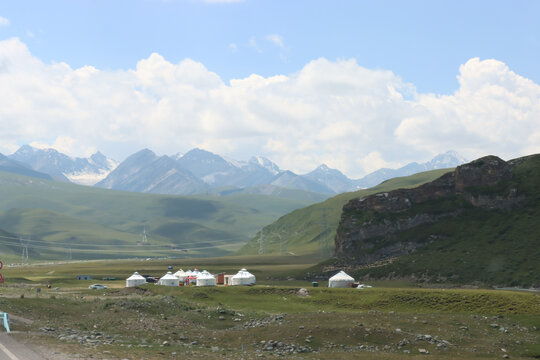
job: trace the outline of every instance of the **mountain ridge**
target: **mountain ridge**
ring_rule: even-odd
[[[358,276],[383,278],[410,277],[424,281],[452,281],[458,283],[468,283],[476,281],[486,284],[495,284],[511,286],[540,286],[540,268],[537,259],[540,254],[540,224],[536,221],[540,216],[540,153],[507,161],[494,156],[487,156],[457,167],[455,170],[419,187],[379,193],[350,200],[344,207],[335,237],[334,259],[327,264],[328,269],[345,267]]]
[[[24,145],[9,158],[25,163],[34,170],[48,174],[56,180],[112,189],[140,192],[187,195],[208,193],[220,188],[235,188],[239,190],[253,188],[249,191],[257,191],[263,185],[271,185],[284,188],[318,193],[327,196],[372,187],[390,178],[409,175],[434,169],[454,167],[466,160],[453,150],[436,156],[429,161],[421,164],[414,162],[397,169],[380,169],[359,179],[351,179],[336,169],[332,169],[325,164],[320,165],[312,171],[305,174],[297,174],[289,170],[283,170],[269,159],[261,156],[253,156],[246,161],[236,161],[196,147],[184,154],[178,153],[171,156],[163,155],[159,157],[149,149],[143,149],[131,155],[119,164],[98,152],[87,158],[72,158],[53,149],[37,149],[28,145]],[[152,159],[142,156],[150,152]],[[139,163],[133,159],[139,159]]]
[[[36,171],[48,174],[54,179],[58,181],[69,182],[85,185],[93,185],[108,175],[110,171],[117,166],[117,162],[104,156],[99,151],[87,158],[81,158],[77,157],[73,158],[54,149],[41,149],[35,148],[29,145],[23,145],[14,153],[8,156],[8,158],[27,164],[31,168]]]

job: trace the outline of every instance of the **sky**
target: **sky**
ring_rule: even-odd
[[[54,148],[71,156],[87,156],[98,150],[118,161],[145,147],[161,154],[183,153],[197,147],[240,161],[255,155],[267,157],[283,168],[304,174],[323,163],[355,179],[382,167],[397,167],[413,161],[426,161],[437,154],[453,149],[469,160],[492,153],[506,159],[540,152],[540,29],[538,1],[480,1],[242,0],[68,0],[34,1],[23,0],[0,2],[0,153],[8,155],[24,144]]]

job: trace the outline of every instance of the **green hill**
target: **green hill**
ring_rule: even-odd
[[[316,204],[301,209],[295,210],[262,229],[263,241],[262,253],[266,254],[301,255],[306,255],[321,259],[330,257],[333,252],[333,243],[343,206],[351,199],[393,189],[414,187],[432,180],[453,169],[443,169],[419,173],[411,176],[395,178],[386,181],[375,187],[354,192],[341,194]],[[240,250],[239,254],[248,255],[260,254],[260,241],[261,231]]]
[[[480,159],[458,167],[454,173],[412,190],[397,191],[352,201],[346,205],[336,239],[336,251],[338,258],[319,266],[319,270],[334,271],[338,268],[348,268],[352,275],[362,278],[406,278],[430,282],[475,283],[506,286],[540,286],[540,154],[505,162],[493,156]]]
[[[78,259],[161,256],[217,256],[229,254],[242,246],[263,226],[273,222],[281,215],[314,202],[309,197],[300,195],[294,199],[276,196],[241,194],[222,196],[203,195],[190,197],[134,193],[101,189],[64,183],[0,172],[0,228],[15,235],[17,242],[20,233],[29,239],[29,254],[31,258],[52,259]],[[148,232],[149,245],[137,244],[141,242],[143,229]],[[0,238],[1,251],[12,239]]]

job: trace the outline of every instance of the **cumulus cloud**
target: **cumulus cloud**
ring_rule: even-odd
[[[460,67],[459,81],[460,87],[454,94],[443,96],[428,94],[419,95],[414,105],[413,115],[405,118],[395,132],[397,139],[420,149],[432,150],[440,146],[459,149],[472,158],[490,153],[508,157],[540,151],[540,143],[535,141],[540,135],[540,86],[532,81],[514,73],[503,63],[494,59],[482,61],[474,57]]]
[[[0,16],[0,27],[3,26],[9,26],[10,24],[10,20],[4,17]]]
[[[363,68],[354,59],[331,61],[323,58],[311,61],[294,74],[264,77],[256,74],[227,83],[199,62],[189,59],[173,64],[157,53],[139,61],[133,69],[116,71],[102,70],[89,66],[74,69],[65,63],[44,63],[33,55],[18,38],[0,42],[0,152],[9,153],[24,143],[53,147],[74,156],[84,156],[97,149],[119,160],[146,146],[161,154],[172,154],[199,147],[240,160],[256,155],[266,156],[284,168],[300,173],[308,172],[323,162],[355,178],[379,168],[398,166],[414,160],[426,160],[436,154],[453,148],[468,158],[491,153],[508,158],[539,151],[540,86],[514,73],[504,64],[495,60],[470,59],[459,70],[459,88],[451,95],[421,94],[391,71]]]

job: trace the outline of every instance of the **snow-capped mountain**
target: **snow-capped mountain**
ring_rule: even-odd
[[[130,156],[119,165],[104,179],[95,185],[98,187],[138,192],[169,194],[178,194],[187,195],[201,193],[207,189],[207,185],[201,180],[189,171],[180,167],[177,161],[167,156],[163,156],[159,157],[149,149],[144,149]]]
[[[240,188],[244,188],[264,184],[269,184],[280,171],[276,164],[263,157],[252,157],[249,161],[245,162],[228,159],[207,151],[199,149],[194,149],[180,157],[176,155],[173,157],[181,167],[188,170],[206,183],[210,187],[225,187],[232,186]]]
[[[248,162],[248,165],[255,165],[263,168],[270,172],[271,174],[276,175],[281,171],[277,165],[268,159],[260,156],[252,156]]]
[[[72,158],[53,149],[36,149],[26,144],[9,157],[9,161],[23,165],[17,171],[28,171],[32,170],[47,174],[57,180],[66,181],[112,189],[142,192],[188,195],[202,193],[224,194],[231,193],[249,193],[251,187],[255,193],[276,192],[276,188],[299,190],[321,194],[330,195],[374,186],[388,179],[434,169],[452,168],[467,161],[453,150],[436,156],[427,163],[410,163],[398,169],[380,169],[357,180],[350,179],[338,170],[329,168],[325,163],[305,175],[299,175],[287,170],[282,170],[274,163],[268,159],[260,156],[253,156],[247,161],[240,161],[229,159],[202,149],[193,149],[184,154],[178,153],[171,156],[158,156],[150,150],[144,149],[132,155],[119,164],[99,152],[88,158]],[[24,165],[30,169],[24,170]]]
[[[186,153],[159,157],[149,150],[143,150],[131,156],[123,162],[101,182],[97,186],[113,189],[174,194],[192,194],[204,192],[217,194],[236,193],[240,190],[244,193],[251,187],[256,193],[261,193],[261,186],[274,186],[270,189],[281,188],[299,190],[328,195],[374,186],[385,180],[398,176],[404,176],[428,170],[454,167],[467,161],[456,153],[451,151],[437,156],[428,162],[420,164],[413,162],[399,169],[380,169],[358,180],[351,180],[339,171],[323,164],[311,172],[304,175],[299,175],[289,171],[282,170],[273,162],[263,157],[254,156],[247,161],[238,161],[229,159],[202,149],[193,149]]]
[[[421,164],[414,162],[408,164],[398,169],[393,169],[383,168],[369,174],[360,179],[353,181],[357,189],[371,187],[391,178],[411,175],[420,172],[438,169],[452,168],[467,162],[467,160],[456,152],[454,151],[447,151],[446,153],[437,155],[429,161]]]
[[[468,162],[469,161],[456,152],[451,150],[446,152],[447,153],[437,155],[433,159],[428,162],[424,164],[426,168],[430,170],[435,169],[442,169],[451,167],[455,167]]]
[[[325,186],[332,190],[335,193],[340,193],[344,192],[349,191],[355,187],[354,181],[350,179],[343,174],[338,170],[329,168],[327,165],[323,164],[311,172],[302,176],[305,178]]]
[[[28,165],[33,170],[48,174],[55,180],[70,182],[86,185],[93,185],[105,177],[117,166],[117,162],[108,158],[99,152],[95,153],[89,158],[73,158],[61,153],[54,149],[41,149],[35,148],[29,145],[24,145],[13,154],[9,156],[10,159],[15,160]]]

